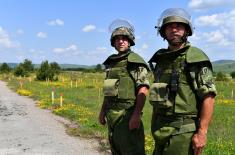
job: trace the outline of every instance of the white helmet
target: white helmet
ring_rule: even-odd
[[[164,35],[164,31],[166,24],[172,23],[174,22],[178,23],[182,23],[185,24],[186,28],[187,28],[188,32],[187,36],[191,36],[193,33],[193,28],[191,20],[191,17],[189,13],[185,10],[181,8],[169,8],[162,12],[162,13],[158,21],[157,27],[158,31],[163,38],[165,38]]]

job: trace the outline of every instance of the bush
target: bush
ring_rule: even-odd
[[[26,59],[25,59],[23,63],[21,63],[15,68],[14,75],[16,76],[20,76],[25,77],[23,76],[27,77],[29,76],[32,71],[33,73],[34,68],[32,62],[30,60]]]
[[[41,80],[40,81],[49,79],[49,80],[53,81],[57,81],[58,80],[58,76],[60,72],[61,69],[60,69],[59,65],[55,62],[54,62],[50,64],[49,64],[47,60],[45,61],[43,61],[40,66],[40,67],[37,71],[36,76],[37,80]]]
[[[10,68],[7,63],[3,63],[0,67],[0,73],[9,73],[11,69]]]
[[[234,71],[230,73],[231,76],[234,80],[235,78],[235,71]]]
[[[26,77],[30,75],[25,71],[25,70],[22,65],[18,65],[15,69],[14,71],[14,75],[17,76],[21,76],[22,77],[26,76]]]
[[[216,76],[216,81],[227,81],[228,79],[224,73],[220,72],[218,72]]]

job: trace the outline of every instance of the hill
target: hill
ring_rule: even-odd
[[[215,72],[219,72],[230,73],[234,71],[235,71],[235,60],[220,60],[212,62],[213,67],[214,71]],[[69,69],[67,68],[71,69],[78,68],[90,69],[94,69],[96,67],[95,65],[91,66],[86,65],[70,64],[59,64],[62,69]],[[15,68],[18,64],[19,63],[7,63],[11,68]],[[39,68],[40,64],[34,64],[35,69],[36,68]],[[1,62],[0,64],[1,66]]]
[[[94,65],[92,66],[84,65],[70,64],[69,64],[59,64],[62,69],[71,68],[69,69],[74,68],[80,68],[89,69],[93,69],[97,66]],[[10,68],[14,68],[20,63],[7,63]],[[39,68],[40,64],[33,64],[35,68]],[[2,64],[1,62],[0,65]]]
[[[219,72],[230,73],[234,71],[235,71],[235,60],[220,60],[212,62],[213,67],[214,71],[215,72]]]

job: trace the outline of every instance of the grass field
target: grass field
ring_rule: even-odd
[[[74,122],[77,126],[68,127],[67,132],[73,135],[77,135],[90,138],[97,138],[101,140],[101,149],[108,149],[107,140],[107,128],[98,124],[98,116],[103,99],[102,90],[104,75],[105,74],[99,73],[67,72],[60,75],[58,82],[52,82],[48,81],[40,82],[34,80],[34,76],[27,78],[16,78],[10,75],[1,76],[1,79],[7,81],[10,88],[18,92],[19,94],[32,97],[37,101],[37,105],[41,108],[51,109],[56,114],[67,118]],[[208,134],[208,141],[205,149],[204,150],[204,154],[209,155],[231,155],[235,154],[235,97],[233,97],[233,89],[235,88],[235,84],[234,80],[229,82],[216,82],[218,93],[216,100],[215,109],[213,119]],[[144,108],[143,119],[146,137],[146,151],[150,155],[154,146],[150,131],[151,111],[152,113],[151,106],[147,101]],[[52,90],[54,93],[54,102],[52,102]],[[62,106],[61,105],[61,95],[63,99]]]

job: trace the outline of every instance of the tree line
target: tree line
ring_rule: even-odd
[[[2,63],[0,66],[0,73],[2,74],[6,74],[10,72],[14,72],[12,73],[16,76],[26,77],[30,76],[31,73],[35,72],[36,74],[36,79],[39,80],[44,80],[48,79],[52,81],[54,81],[58,80],[58,75],[63,71],[72,71],[91,72],[103,72],[103,69],[101,64],[97,64],[95,68],[64,68],[63,70],[57,62],[52,62],[50,63],[46,60],[41,63],[39,67],[40,68],[35,68],[31,60],[27,59],[25,59],[25,60],[14,68],[10,68],[8,64],[6,63]],[[225,81],[229,80],[228,75],[222,72],[216,72],[218,73],[213,73],[214,76],[216,81]],[[235,71],[234,71],[229,74],[229,76],[233,79],[235,79]]]
[[[10,68],[10,66],[6,63],[5,62],[0,65],[0,74],[7,74],[11,72],[16,76],[19,77],[26,77],[30,76],[31,73],[36,73],[36,80],[40,80],[41,81],[46,80],[57,81],[58,79],[58,75],[63,71],[73,71],[92,72],[101,72],[102,70],[102,66],[103,65],[99,64],[94,68],[90,69],[82,68],[70,68],[62,69],[58,63],[56,62],[52,62],[50,63],[46,60],[41,63],[39,67],[40,68],[35,68],[31,60],[27,59],[26,59],[21,63],[20,63],[14,68]]]

